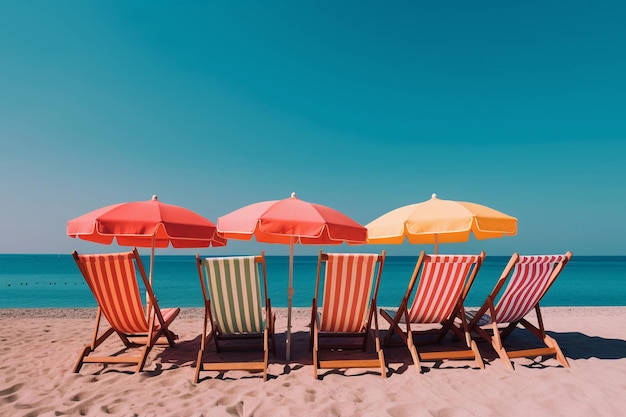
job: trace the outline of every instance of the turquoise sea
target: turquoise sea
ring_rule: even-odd
[[[95,307],[95,301],[70,255],[34,255],[0,255],[0,308]],[[626,256],[574,256],[544,299],[543,306],[626,306]],[[194,255],[157,255],[155,259],[154,288],[161,306],[201,307],[203,303]],[[400,302],[416,261],[416,256],[388,256],[384,267],[378,299],[378,306],[395,306]],[[294,307],[309,307],[314,294],[317,256],[296,256],[294,262]],[[482,303],[502,271],[509,257],[487,256],[468,297],[467,306],[476,306]],[[269,292],[273,307],[286,307],[289,260],[287,256],[267,256],[267,267]],[[141,257],[147,269],[149,265],[149,257]]]

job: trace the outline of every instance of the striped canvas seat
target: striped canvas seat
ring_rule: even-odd
[[[263,372],[264,381],[267,379],[268,350],[271,342],[272,352],[275,348],[273,327],[275,318],[271,311],[270,301],[267,294],[265,255],[253,256],[206,258],[197,257],[198,270],[205,302],[205,319],[203,336],[197,364],[195,381],[199,382],[199,372],[206,370],[225,371],[233,369],[258,370]],[[259,339],[263,341],[262,349],[264,353],[263,361],[239,362],[203,362],[202,357],[208,343],[213,339],[218,353],[223,346],[223,341],[247,341],[251,339]]]
[[[552,273],[555,266],[566,261],[567,255],[545,255],[543,256],[519,256],[519,260],[516,264],[508,284],[495,308],[495,313],[492,319],[500,323],[509,323],[518,321],[529,313],[546,293],[553,281]]]
[[[417,262],[406,292],[397,311],[381,310],[381,315],[390,323],[390,329],[385,340],[385,346],[389,344],[394,334],[398,334],[407,345],[417,369],[421,371],[420,361],[436,361],[448,359],[475,359],[480,369],[484,366],[477,347],[471,339],[467,330],[467,324],[463,319],[460,328],[454,325],[454,319],[464,313],[463,301],[479,270],[484,258],[484,251],[477,255],[427,255],[422,251]],[[466,346],[461,349],[423,353],[419,352],[414,341],[414,335],[421,336],[427,333],[412,325],[426,325],[439,325],[434,342],[440,343],[450,330],[456,333],[460,339],[464,339]],[[408,301],[413,293],[417,282],[417,286],[410,307]],[[428,326],[428,334],[432,334],[433,326]]]
[[[262,303],[259,274],[254,255],[245,257],[215,258],[202,259],[202,264],[206,271],[207,285],[209,296],[213,301],[212,305],[213,317],[220,332],[226,334],[249,333],[262,333],[264,328],[264,320],[262,316],[263,301]]]
[[[98,362],[107,363],[137,363],[137,372],[142,369],[148,352],[162,335],[166,336],[170,345],[174,346],[174,336],[167,328],[181,310],[177,308],[163,309],[159,308],[137,251],[109,254],[80,255],[74,251],[73,256],[82,274],[98,303],[98,316],[92,344],[85,348],[74,368],[74,372],[78,372],[84,363]],[[135,345],[139,336],[143,336],[143,350],[139,356],[120,355],[113,357],[88,357],[108,336],[116,332],[128,348]],[[138,268],[148,295],[149,304],[147,309],[143,306],[136,273]],[[102,314],[111,327],[101,338],[98,337],[100,320]]]
[[[556,355],[557,360],[565,367],[569,366],[556,341],[545,333],[539,303],[556,279],[571,257],[571,251],[563,255],[546,255],[524,256],[513,254],[496,285],[481,308],[475,312],[468,312],[470,330],[475,332],[485,339],[490,342],[505,364],[512,370],[511,357],[530,357]],[[518,325],[526,328],[538,337],[546,347],[532,349],[514,350],[505,349],[502,342]],[[534,309],[536,313],[537,325],[532,324],[525,318]],[[500,293],[506,283],[506,288]]]
[[[423,270],[413,302],[409,311],[409,322],[414,323],[440,323],[449,319],[456,306],[474,266],[478,261],[478,255],[426,255],[423,261]]]
[[[328,254],[327,256],[323,303],[320,324],[320,332],[360,332],[366,324],[367,316],[375,273],[375,268],[379,254],[357,254],[353,255],[335,254]]]
[[[324,254],[320,252],[315,297],[313,303],[313,322],[311,328],[311,345],[314,356],[315,377],[319,368],[378,367],[385,378],[385,368],[384,357],[378,337],[378,324],[376,310],[376,298],[384,261],[385,254]],[[367,347],[367,340],[370,334],[372,320],[374,321],[377,358],[369,360],[350,360],[324,361],[319,359],[319,350],[327,348],[361,348],[365,351]],[[328,340],[348,337],[357,339],[360,344],[321,346],[319,339],[324,337]],[[323,264],[325,264],[323,276],[323,297],[319,311],[317,303],[321,281]]]

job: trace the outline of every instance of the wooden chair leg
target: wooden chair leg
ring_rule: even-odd
[[[316,322],[317,310],[316,298],[313,298],[312,303],[312,308],[311,319],[309,329],[310,334],[309,341],[309,351],[313,352],[314,338],[314,327]]]
[[[480,352],[475,341],[471,339],[470,346],[471,350],[474,352],[475,358],[477,364],[480,369],[484,369],[485,368],[481,353]]]
[[[394,333],[398,333],[404,340],[403,331],[398,325],[400,314],[401,314],[399,309],[396,313],[394,317],[392,317],[383,309],[379,309],[380,316],[388,322],[390,326],[388,331],[383,341],[383,347],[387,347],[390,343],[392,337]]]
[[[202,367],[203,349],[200,349],[198,353],[196,364],[196,367],[194,379],[194,383],[198,383],[199,381],[199,375],[201,370],[202,372]]]
[[[136,373],[141,371],[145,365],[146,360],[151,348],[147,345],[142,348],[142,353],[140,359],[136,368]]]
[[[271,342],[271,350],[273,355],[276,356],[276,349],[275,330],[275,325],[276,317],[274,313],[272,313],[272,323],[270,332]]]
[[[317,331],[314,331],[313,344],[312,351],[313,349],[313,364],[314,378],[318,380],[318,364],[319,366],[318,352],[319,344],[318,335]]]
[[[269,356],[269,338],[268,331],[270,331],[266,328],[264,332],[264,364],[263,377],[263,381],[266,382],[267,380],[268,354]]]
[[[501,360],[510,370],[514,370],[512,362],[503,346],[499,330],[496,324],[493,322],[493,334],[491,338],[491,342],[492,346],[496,352],[499,356]]]
[[[551,337],[547,335],[545,335],[544,339],[544,343],[549,347],[555,350],[556,358],[564,367],[569,368],[570,366],[566,358],[562,352],[556,340]]]
[[[421,365],[419,357],[419,355],[413,341],[412,333],[410,329],[408,329],[407,332],[406,343],[407,341],[407,347],[410,353],[413,360],[414,365],[415,365],[418,372],[421,373]]]
[[[387,377],[386,372],[386,365],[383,351],[381,348],[378,352],[378,356],[380,363],[381,374],[383,379],[384,379]]]
[[[73,371],[74,373],[78,373],[82,367],[84,358],[92,351],[90,346],[86,345],[83,349],[81,353],[74,366]]]

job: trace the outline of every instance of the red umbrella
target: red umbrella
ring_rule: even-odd
[[[365,227],[338,211],[322,205],[307,202],[299,199],[292,193],[291,198],[280,200],[259,202],[241,208],[218,218],[217,225],[218,232],[226,238],[245,240],[251,240],[253,236],[259,242],[289,244],[290,250],[288,296],[288,307],[287,344],[286,357],[289,361],[290,353],[291,329],[291,315],[293,292],[293,248],[296,243],[307,244],[320,244],[365,243],[367,238],[367,231]]]
[[[227,241],[216,233],[216,226],[211,221],[196,213],[185,208],[160,202],[155,194],[149,201],[130,202],[112,205],[100,208],[68,221],[67,230],[67,236],[104,244],[111,244],[115,239],[120,246],[151,247],[150,282],[152,282],[152,274],[155,247],[167,247],[171,244],[174,248],[196,248],[214,246],[224,246]]]

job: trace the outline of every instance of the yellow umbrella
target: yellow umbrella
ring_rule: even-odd
[[[433,193],[431,200],[398,208],[383,215],[366,225],[368,232],[368,243],[377,244],[402,244],[406,237],[411,244],[434,244],[434,252],[438,253],[438,243],[451,243],[468,241],[471,232],[479,240],[517,235],[517,219],[486,206],[474,203],[440,199]]]

